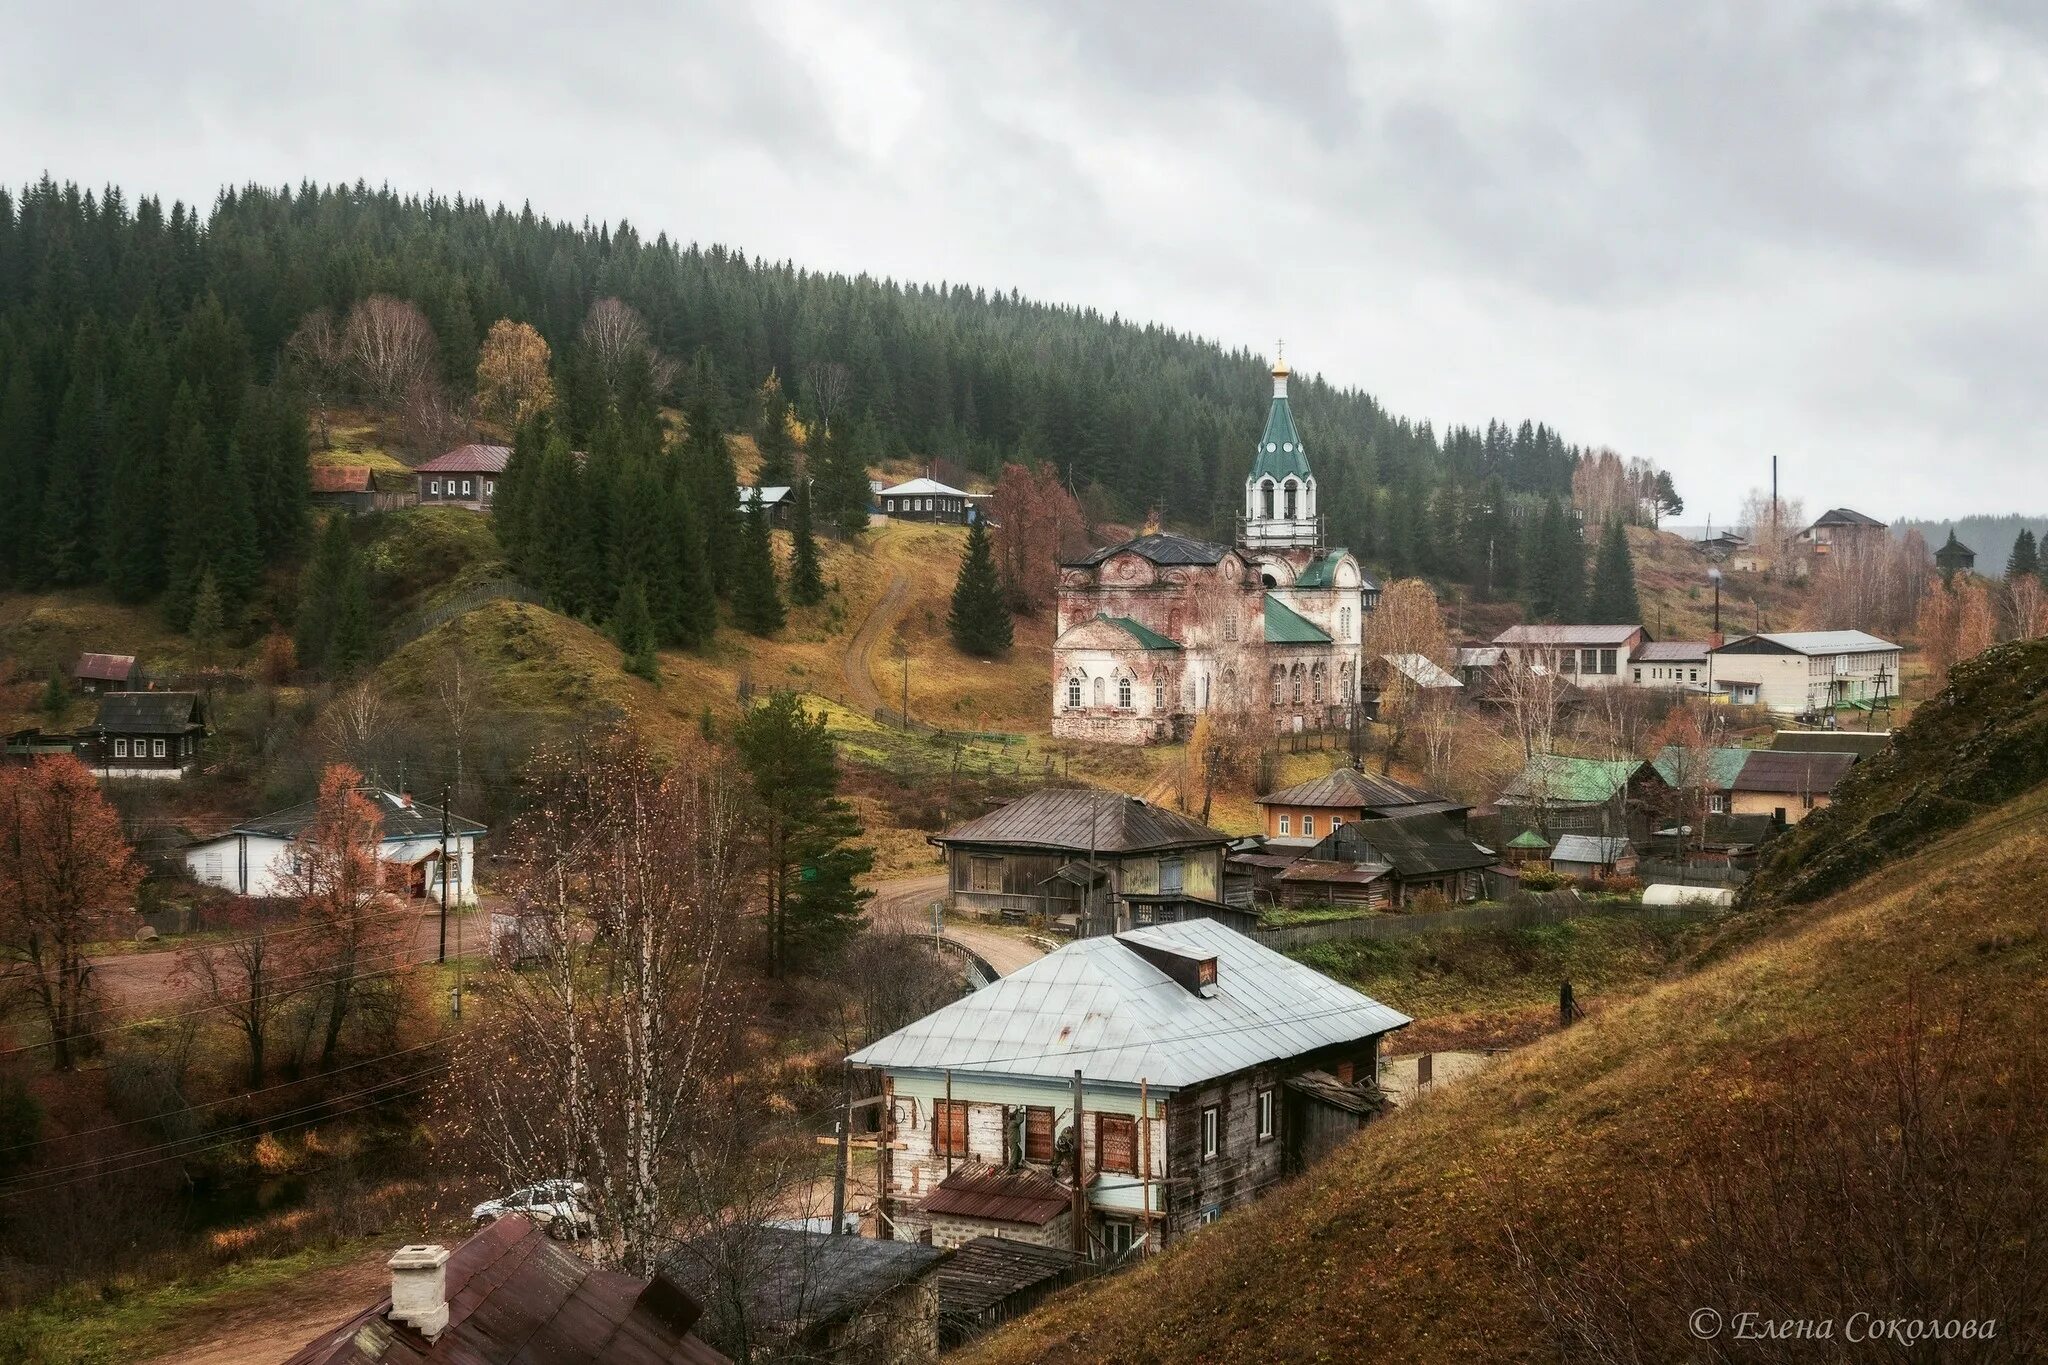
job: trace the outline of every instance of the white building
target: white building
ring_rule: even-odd
[[[1796,715],[1828,710],[1836,706],[1897,697],[1903,647],[1858,630],[1755,634],[1738,637],[1711,651],[1714,688],[1726,691],[1730,704],[1762,706],[1777,714]]]
[[[222,835],[195,844],[186,850],[187,869],[196,882],[245,896],[265,898],[290,896],[294,841],[317,817],[318,803],[312,801],[238,824]],[[416,898],[439,900],[443,859],[443,813],[440,808],[416,802],[409,795],[373,788],[363,792],[380,814],[383,835],[378,854],[392,892]],[[447,817],[446,856],[450,869],[449,901],[466,905],[475,903],[474,858],[477,839],[486,832],[485,826],[451,815]]]
[[[1631,680],[1631,660],[1648,638],[1641,625],[1524,625],[1515,625],[1497,635],[1492,644],[1504,651],[1503,662],[1511,662],[1533,669],[1546,669],[1583,688],[1622,686]]]

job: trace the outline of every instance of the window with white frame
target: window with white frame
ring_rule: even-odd
[[[1127,676],[1118,679],[1118,706],[1123,709],[1130,709],[1132,705],[1132,690],[1131,679]]]
[[[470,495],[472,491],[472,480],[462,480],[461,489],[463,495],[466,496]]]
[[[1220,1138],[1220,1109],[1216,1106],[1208,1106],[1201,1111],[1201,1160],[1206,1161],[1212,1160],[1218,1155]]]
[[[1283,836],[1291,835],[1291,816],[1285,812],[1279,815],[1279,833]]]
[[[165,757],[167,752],[165,740],[161,739],[151,741],[152,756],[158,758]]]
[[[1163,710],[1165,706],[1165,682],[1163,678],[1155,678],[1153,703],[1155,710]]]
[[[128,742],[124,739],[117,738],[113,742],[113,749],[115,757],[126,757],[128,753]]]
[[[1220,1220],[1222,1211],[1219,1205],[1205,1205],[1199,1210],[1196,1221],[1198,1226],[1207,1226]]]
[[[1303,837],[1313,837],[1315,833],[1315,816],[1305,813],[1302,818],[1302,827],[1301,832]]]
[[[1351,639],[1351,608],[1343,606],[1340,610],[1340,637],[1346,640]]]
[[[1070,677],[1067,682],[1067,706],[1071,709],[1079,709],[1083,704],[1081,680],[1077,677]]]
[[[1270,1141],[1276,1134],[1276,1116],[1275,1091],[1270,1088],[1260,1090],[1257,1095],[1257,1136],[1260,1141]]]
[[[430,480],[429,489],[430,494],[434,496],[439,496],[441,492],[441,484],[438,479]]]
[[[1710,813],[1719,814],[1725,814],[1727,809],[1727,797],[1720,793],[1712,793],[1709,797],[1708,806]]]

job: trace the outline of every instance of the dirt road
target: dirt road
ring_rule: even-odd
[[[210,1302],[204,1316],[193,1323],[184,1343],[172,1352],[150,1358],[145,1365],[275,1365],[322,1332],[337,1326],[382,1297],[389,1290],[388,1250],[380,1249],[358,1260],[312,1272],[286,1284],[223,1296]]]
[[[878,882],[867,914],[873,923],[903,932],[930,932],[929,905],[947,894],[944,872]],[[998,929],[953,923],[946,926],[945,937],[973,951],[1000,974],[1006,976],[1043,956],[1045,950],[1023,935]]]
[[[885,708],[885,703],[872,679],[872,661],[876,647],[893,628],[902,614],[910,585],[908,578],[892,569],[890,580],[842,653],[841,664],[849,704],[871,715]]]

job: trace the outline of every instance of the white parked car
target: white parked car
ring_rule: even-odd
[[[543,1181],[477,1205],[472,1212],[473,1221],[481,1228],[510,1213],[523,1215],[546,1230],[550,1236],[560,1240],[589,1236],[594,1230],[594,1218],[586,1206],[587,1186],[581,1181],[556,1179]]]

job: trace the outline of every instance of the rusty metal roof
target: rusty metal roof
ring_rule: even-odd
[[[660,1275],[650,1282],[592,1266],[547,1238],[543,1230],[517,1215],[502,1218],[454,1249],[444,1269],[450,1322],[431,1344],[410,1326],[388,1320],[389,1296],[303,1346],[286,1365],[500,1365],[544,1361],[557,1365],[725,1365],[727,1358],[692,1333],[700,1308],[682,1289]]]
[[[1347,884],[1368,884],[1385,876],[1393,870],[1390,864],[1382,862],[1363,862],[1359,863],[1302,859],[1293,861],[1280,875],[1279,880],[1293,882]]]
[[[1463,809],[1430,792],[1383,776],[1369,775],[1355,768],[1342,767],[1320,777],[1256,799],[1259,805],[1353,808],[1392,813],[1404,813],[1411,807],[1424,806],[1434,810]]]
[[[371,487],[372,469],[366,465],[324,465],[312,467],[309,472],[310,479],[309,490],[313,493],[366,493]]]
[[[87,652],[81,654],[74,669],[75,678],[101,681],[126,681],[134,671],[136,661],[134,656]]]
[[[472,443],[457,447],[414,468],[414,473],[503,473],[512,452],[507,446]]]
[[[927,1213],[1042,1226],[1052,1221],[1072,1204],[1070,1189],[1050,1177],[1031,1170],[1009,1171],[980,1162],[955,1171],[931,1191],[922,1204]]]
[[[939,844],[1011,845],[1110,854],[1227,844],[1229,837],[1188,817],[1134,797],[1099,790],[1046,788],[1029,794],[933,838]]]

